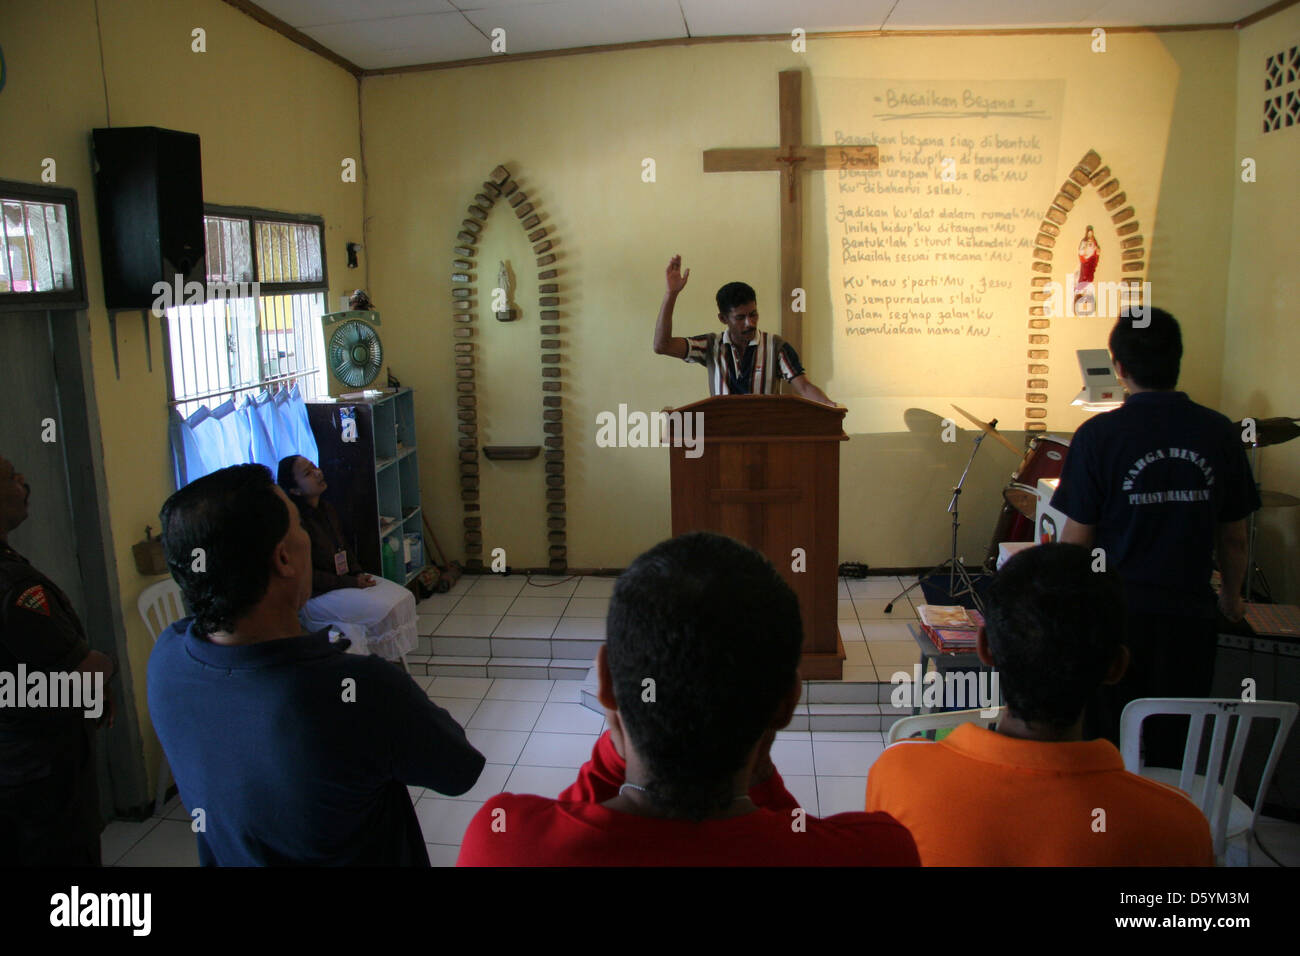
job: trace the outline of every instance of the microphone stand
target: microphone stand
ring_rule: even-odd
[[[947,561],[919,576],[917,581],[900,592],[884,609],[885,613],[891,613],[894,605],[898,600],[920,585],[924,578],[938,575],[946,570],[949,577],[948,593],[953,600],[969,593],[980,613],[984,610],[982,600],[975,590],[973,580],[963,561],[958,556],[959,502],[963,487],[981,443],[986,433],[980,430],[975,436],[970,456],[957,484],[952,488],[953,494],[947,509],[952,516],[951,529],[951,556]],[[989,423],[990,428],[995,428],[997,423],[996,418]],[[955,590],[959,580],[962,586],[960,590]]]

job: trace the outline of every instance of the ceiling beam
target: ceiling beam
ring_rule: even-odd
[[[271,14],[250,0],[224,0],[224,2],[295,43],[341,67],[359,79],[365,72],[362,68],[336,53],[284,21]]]
[[[1235,28],[1240,29],[1262,20],[1294,5],[1300,0],[1280,0],[1242,19],[1233,24]]]

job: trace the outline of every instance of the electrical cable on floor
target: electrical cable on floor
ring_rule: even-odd
[[[529,572],[526,576],[526,581],[525,586],[530,586],[540,588],[546,588],[559,586],[582,576],[573,574],[558,581],[547,584],[534,584],[532,580],[533,574]]]

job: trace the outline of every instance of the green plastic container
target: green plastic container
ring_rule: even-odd
[[[399,552],[394,546],[391,538],[385,538],[382,550],[382,563],[384,577],[397,583],[402,583],[404,578],[402,561]]]

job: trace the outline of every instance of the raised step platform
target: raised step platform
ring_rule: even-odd
[[[581,680],[591,668],[591,661],[584,659],[536,658],[505,656],[447,655],[425,655],[417,653],[407,654],[407,665],[414,676],[446,676],[504,678]]]
[[[447,592],[418,603],[420,644],[406,659],[413,674],[420,676],[585,680],[582,702],[594,712],[603,713],[595,696],[592,663],[605,636],[605,618],[614,584],[612,577],[576,576],[466,575]],[[910,672],[919,655],[908,631],[908,622],[916,620],[913,606],[900,592],[916,579],[883,574],[866,580],[840,580],[838,616],[846,653],[843,681],[808,681],[790,729],[873,732],[888,728],[898,717],[910,715],[911,707],[895,710],[890,703],[890,676],[897,671]]]
[[[786,729],[792,731],[833,731],[886,732],[895,720],[912,714],[911,706],[896,710],[889,701],[893,685],[874,682],[822,681],[805,681],[804,691],[790,724]],[[594,665],[585,676],[580,691],[581,704],[590,710],[603,716],[604,710],[598,699],[598,678]]]

